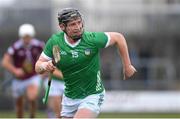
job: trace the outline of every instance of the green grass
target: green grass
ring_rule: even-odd
[[[180,118],[180,113],[103,113],[98,116],[101,118]]]
[[[180,113],[101,113],[99,116],[99,118],[180,118]],[[11,111],[0,111],[0,118],[15,118],[16,116],[15,117],[15,112]],[[45,112],[41,111],[38,111],[36,115],[37,118],[46,118],[46,116]],[[27,111],[25,114],[25,118],[29,118]]]
[[[16,115],[14,111],[0,111],[0,118],[16,118]],[[45,112],[39,112],[41,111],[37,112],[36,117],[39,118],[46,118],[46,116]],[[29,118],[29,115],[26,111],[24,115],[26,117],[24,118]]]

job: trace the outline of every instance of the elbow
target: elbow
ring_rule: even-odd
[[[116,32],[112,33],[114,34],[113,37],[114,40],[116,45],[121,44],[127,41],[125,39],[123,35],[123,34]]]
[[[110,45],[120,45],[125,42],[126,42],[124,37],[121,33],[115,32],[107,32],[110,36],[111,40],[110,41]]]
[[[112,38],[117,40],[121,39],[125,39],[124,38],[123,34],[122,34],[118,32],[110,32],[110,34]]]
[[[108,32],[112,35],[110,36],[119,37],[124,37],[123,34],[122,34],[118,32]]]
[[[116,32],[115,36],[116,34],[116,38],[119,42],[119,40],[125,40],[124,36],[123,35],[123,34]]]
[[[1,66],[5,68],[7,68],[13,64],[12,61],[12,59],[10,55],[6,54],[4,54],[4,55],[1,62]]]
[[[114,40],[117,47],[121,49],[125,49],[127,47],[127,43],[125,38],[124,37],[121,33],[115,33],[114,36]]]

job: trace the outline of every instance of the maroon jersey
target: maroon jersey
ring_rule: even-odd
[[[27,47],[26,45],[25,47],[23,40],[21,39],[17,41],[13,44],[13,45],[9,47],[7,53],[12,56],[13,62],[15,67],[24,69],[25,75],[19,78],[20,79],[24,80],[29,78],[35,75],[36,74],[35,69],[35,64],[39,57],[42,51],[44,46],[44,42],[40,41],[36,39],[32,39]]]

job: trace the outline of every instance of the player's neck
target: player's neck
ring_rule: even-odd
[[[28,48],[30,46],[30,42],[23,42],[24,46],[24,47]]]
[[[74,44],[78,42],[80,40],[74,40],[66,35],[66,37],[68,41],[70,44]]]

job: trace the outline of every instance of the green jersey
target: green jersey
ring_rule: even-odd
[[[52,36],[48,41],[44,49],[43,54],[45,58],[52,59],[53,56],[52,49],[54,45],[58,45],[60,49],[60,54],[61,58],[59,63],[55,66],[62,71],[64,77],[63,79],[65,83],[65,96],[66,96],[73,99],[80,99],[84,98],[89,95],[94,94],[101,93],[104,89],[101,79],[100,72],[100,61],[99,52],[100,48],[104,48],[109,43],[109,39],[108,35],[102,32],[86,32],[86,30],[83,34],[81,39],[74,44],[73,45],[68,42],[66,34],[64,32],[60,32],[53,35]]]

